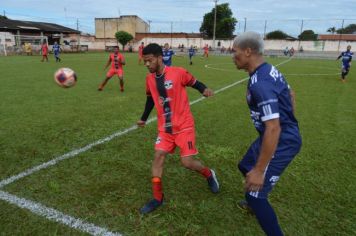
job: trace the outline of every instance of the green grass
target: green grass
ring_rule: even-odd
[[[243,198],[242,179],[236,168],[236,164],[257,135],[250,120],[245,98],[245,82],[192,106],[192,111],[196,121],[197,145],[200,152],[199,157],[205,164],[215,169],[221,184],[221,192],[216,195],[210,193],[203,178],[181,167],[178,154],[167,158],[163,180],[166,199],[165,206],[150,215],[141,218],[137,210],[151,197],[150,169],[156,132],[156,122],[80,154],[75,158],[63,161],[54,166],[36,173],[4,187],[5,191],[30,200],[36,201],[70,215],[126,235],[263,235],[254,217],[239,211],[235,204]],[[1,80],[0,95],[0,179],[4,179],[75,149],[133,125],[142,113],[145,101],[145,82],[146,68],[137,64],[137,54],[126,54],[127,64],[125,68],[126,89],[124,93],[119,92],[118,80],[113,78],[103,92],[97,92],[97,87],[105,75],[103,68],[109,55],[103,53],[63,54],[63,62],[57,65],[53,59],[48,63],[41,63],[39,57],[0,57]],[[303,138],[302,151],[287,169],[271,195],[270,200],[278,215],[280,223],[286,235],[356,235],[355,183],[356,127],[356,80],[354,70],[348,75],[349,81],[344,84],[338,81],[339,62],[324,60],[305,60],[295,59],[279,67],[297,94],[297,114]],[[0,235],[77,235],[86,234],[48,220],[0,200]],[[230,57],[210,57],[207,61],[194,57],[194,65],[189,67],[187,58],[176,57],[173,64],[188,68],[197,78],[215,90],[247,77],[245,72],[235,70]],[[78,75],[78,84],[69,90],[60,88],[53,82],[53,74],[56,69],[65,66],[74,69]],[[199,93],[193,89],[188,88],[190,100],[200,98]],[[213,64],[224,71],[204,68],[204,64]],[[267,61],[276,64],[286,60],[274,58]],[[306,74],[330,74],[315,76]]]

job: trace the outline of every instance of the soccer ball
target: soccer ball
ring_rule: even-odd
[[[57,70],[54,75],[54,79],[55,81],[60,87],[67,88],[73,87],[76,83],[77,82],[77,78],[76,74],[72,69],[68,68],[61,68]]]

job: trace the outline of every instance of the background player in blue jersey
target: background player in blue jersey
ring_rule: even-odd
[[[192,44],[188,51],[189,58],[190,64],[191,66],[193,64],[192,59],[192,58],[195,54],[195,50],[193,46]]]
[[[301,137],[299,133],[298,123],[294,115],[294,99],[292,95],[289,86],[281,73],[273,66],[265,62],[263,56],[263,40],[260,35],[254,32],[247,32],[234,39],[234,52],[233,60],[238,70],[243,69],[249,73],[250,77],[248,83],[246,97],[250,112],[251,117],[259,136],[252,144],[243,158],[238,164],[239,169],[245,177],[245,201],[239,202],[239,206],[251,209],[254,213],[261,227],[267,235],[276,236],[284,235],[278,223],[277,217],[273,209],[268,200],[268,195],[284,170],[298,153],[301,147]]]
[[[52,50],[54,54],[56,61],[56,62],[60,62],[61,61],[60,56],[61,49],[60,45],[56,42],[54,42],[54,44],[52,48]]]
[[[175,56],[175,52],[170,48],[168,43],[166,43],[164,44],[163,55],[163,61],[164,65],[169,66],[173,65],[172,64],[172,58],[174,54]]]
[[[338,61],[341,57],[342,59],[342,64],[341,75],[341,79],[344,83],[345,82],[346,76],[349,72],[351,64],[353,53],[352,51],[351,53],[351,45],[348,45],[347,48],[347,50],[341,53],[337,59]]]

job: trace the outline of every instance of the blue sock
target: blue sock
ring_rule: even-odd
[[[277,217],[272,207],[269,203],[267,199],[260,199],[253,197],[246,193],[245,197],[248,204],[252,209],[255,214],[258,221],[261,227],[266,234],[266,235],[271,236],[283,236],[283,232],[282,232],[278,223]]]

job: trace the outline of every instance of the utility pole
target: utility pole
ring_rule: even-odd
[[[77,24],[76,22],[77,26],[77,31],[79,31],[78,35],[77,44],[78,46],[77,51],[80,51],[80,38],[79,23],[79,19],[77,19]]]
[[[345,21],[343,18],[342,22],[341,31],[339,35],[341,36],[339,36],[338,49],[338,53],[340,51],[340,47],[342,36],[342,32],[344,28],[344,21]]]
[[[148,23],[148,31],[150,34],[151,31],[151,27],[150,29],[151,23],[153,21],[149,20],[148,21],[149,25]]]
[[[263,39],[265,39],[266,35],[267,24],[267,20],[265,20],[264,30],[264,34]]]
[[[170,46],[173,47],[172,44],[173,40],[172,36],[173,38],[173,22],[171,22],[171,41]]]
[[[3,16],[6,17],[6,13],[4,9],[3,14]]]
[[[213,35],[213,47],[211,48],[215,49],[215,42],[216,26],[216,22],[217,8],[217,4],[218,0],[214,0],[215,4],[214,19]]]
[[[304,20],[301,21],[300,36],[302,34],[303,30]],[[301,39],[299,38],[298,42],[298,46],[297,51],[300,49]]]
[[[247,20],[246,16],[244,19],[244,32],[246,32]]]

